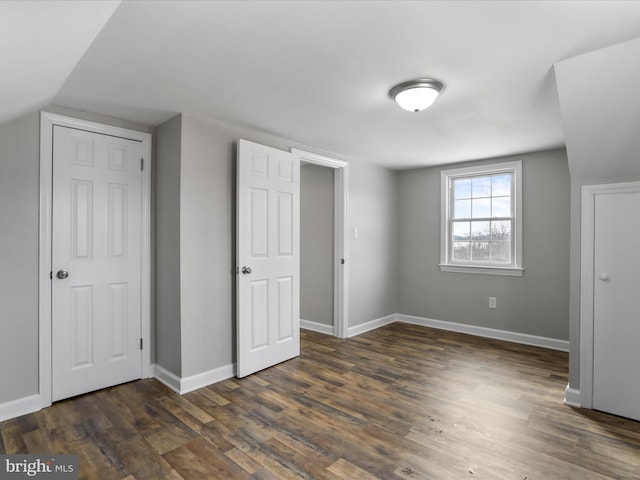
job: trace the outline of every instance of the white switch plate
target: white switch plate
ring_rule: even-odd
[[[355,239],[359,238],[359,229],[356,227],[354,227],[353,230],[353,238]]]
[[[492,309],[496,309],[497,307],[497,302],[496,297],[489,297],[489,308]]]

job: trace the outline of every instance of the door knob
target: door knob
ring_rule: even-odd
[[[242,273],[245,274],[251,274],[252,272],[251,268],[246,266],[245,265],[242,269]]]
[[[609,280],[609,276],[605,273],[601,273],[599,276],[599,278],[600,280],[605,281]]]
[[[69,272],[64,270],[59,270],[56,275],[58,279],[65,279],[69,277]]]

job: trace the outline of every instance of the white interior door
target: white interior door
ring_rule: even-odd
[[[630,418],[640,420],[640,350],[638,343],[640,336],[640,294],[638,276],[640,269],[640,252],[637,247],[640,236],[640,223],[637,219],[637,214],[640,210],[640,191],[636,192],[614,193],[595,195],[594,242],[594,303],[593,408]]]
[[[300,167],[299,158],[289,153],[240,139],[238,150],[237,179],[237,336],[237,377],[243,377],[299,355],[300,349],[299,326],[299,249]]]
[[[140,161],[144,154],[142,142],[55,125],[53,137],[52,264],[52,401],[136,379],[142,377],[141,330],[142,173]]]

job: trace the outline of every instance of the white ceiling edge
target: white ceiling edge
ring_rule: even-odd
[[[66,80],[120,4],[122,0],[97,0],[84,2],[71,0],[31,1],[12,1],[0,1],[0,56],[3,60],[3,73],[0,77],[0,124],[9,121],[51,103]]]
[[[640,142],[638,138],[640,99],[637,93],[640,82],[640,67],[636,60],[640,54],[640,38],[635,39],[558,62],[555,66],[566,141],[570,172],[574,178],[590,179],[623,177],[629,175],[640,175]]]

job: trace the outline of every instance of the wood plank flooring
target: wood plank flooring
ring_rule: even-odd
[[[394,324],[345,341],[302,330],[302,356],[241,380],[232,379],[180,396],[153,379],[134,382],[57,403],[42,411],[0,423],[0,453],[78,453],[80,478],[105,480],[166,479],[239,479],[406,480],[427,479],[556,480],[640,479],[640,423],[618,417],[565,406],[562,401],[567,379],[567,354],[563,353],[403,324]]]

